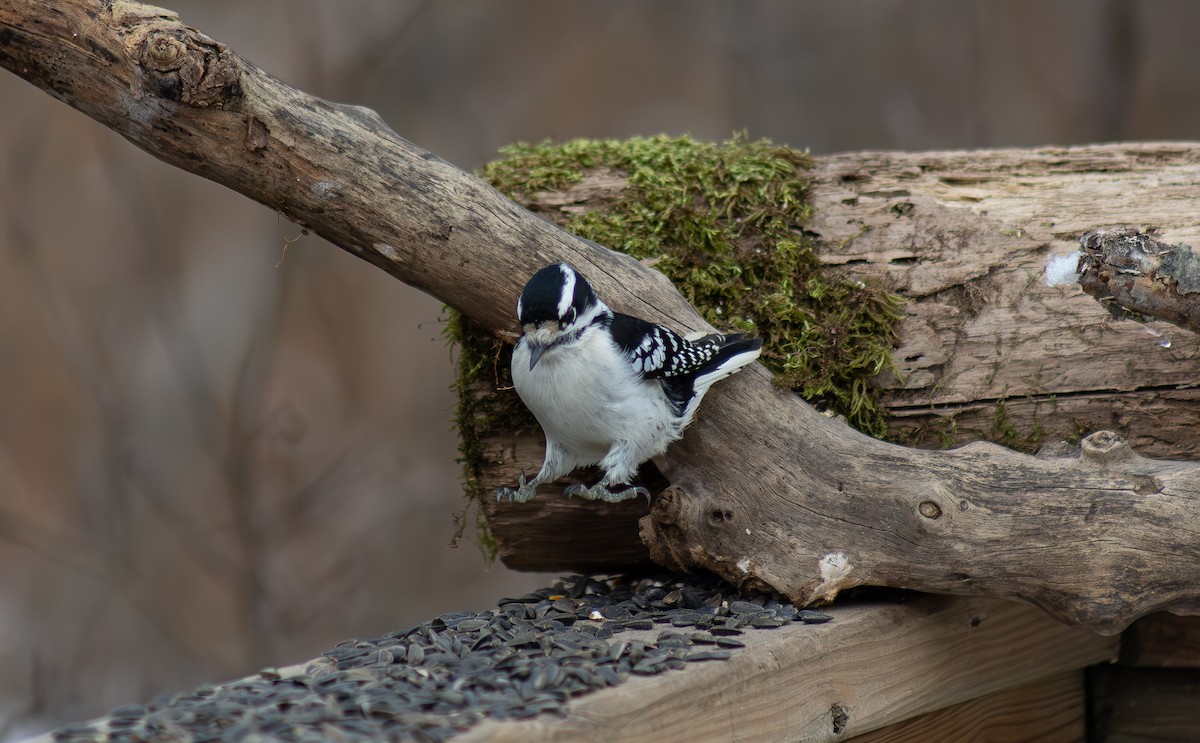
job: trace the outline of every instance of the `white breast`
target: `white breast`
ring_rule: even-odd
[[[662,453],[670,442],[678,438],[679,432],[673,423],[674,415],[658,380],[642,380],[633,370],[620,350],[600,328],[589,328],[577,342],[547,349],[533,370],[529,370],[529,349],[523,340],[514,350],[512,368],[514,385],[521,398],[537,418],[547,436],[561,446],[572,460],[571,466],[595,464],[619,441],[638,451],[638,462]]]

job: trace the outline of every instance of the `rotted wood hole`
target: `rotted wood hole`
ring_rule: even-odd
[[[732,523],[734,519],[732,510],[721,508],[716,508],[710,511],[709,517],[710,523],[715,526],[720,526]]]
[[[841,703],[835,703],[830,709],[832,728],[833,735],[840,735],[845,729],[850,719],[850,709]]]

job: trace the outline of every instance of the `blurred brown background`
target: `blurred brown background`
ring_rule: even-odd
[[[486,566],[472,543],[451,550],[452,514],[462,506],[453,433],[450,355],[441,339],[440,304],[330,246],[241,197],[162,164],[12,75],[2,74],[0,89],[0,740],[12,739],[169,691],[305,659],[345,637],[376,635],[448,610],[481,607],[546,580]],[[1193,48],[1200,6],[1191,2],[894,0],[695,2],[630,0],[560,1],[194,0],[167,3],[187,21],[277,76],[318,96],[375,108],[397,132],[465,169],[475,169],[510,141],[668,133],[722,140],[738,129],[818,153],[867,148],[914,149],[1085,143],[1109,139],[1200,138],[1200,76]]]

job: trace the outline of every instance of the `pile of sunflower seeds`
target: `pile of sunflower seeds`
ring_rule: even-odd
[[[728,584],[712,576],[642,578],[570,576],[522,597],[500,599],[497,609],[448,613],[414,627],[372,639],[341,642],[295,675],[267,670],[247,679],[159,699],[147,705],[120,707],[102,722],[63,727],[52,734],[55,741],[378,740],[443,741],[487,718],[503,720],[565,714],[568,699],[639,676],[685,668],[690,663],[724,660],[744,644],[736,638],[748,630],[773,629],[792,622],[821,623],[832,617],[773,600],[739,598]]]

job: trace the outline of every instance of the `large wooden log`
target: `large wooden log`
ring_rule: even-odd
[[[1189,211],[1200,195],[1200,150],[1193,144],[1161,143],[975,152],[857,153],[819,158],[812,195],[816,213],[811,228],[834,246],[822,258],[859,276],[880,280],[911,299],[895,357],[900,376],[884,382],[891,434],[898,436],[910,428],[913,440],[927,445],[985,438],[1027,445],[1078,437],[1098,429],[1116,430],[1143,455],[1195,459],[1200,452],[1200,399],[1192,372],[1200,345],[1194,333],[1161,322],[1151,326],[1113,319],[1108,308],[1075,286],[1049,287],[1041,280],[1048,256],[1077,250],[1079,238],[1098,227],[1125,224],[1158,229],[1163,242],[1197,245],[1200,233]]]
[[[1145,459],[1108,433],[1084,441],[1082,456],[1041,460],[983,443],[945,452],[915,450],[875,441],[817,413],[789,392],[775,387],[762,367],[751,367],[710,394],[699,421],[659,465],[670,484],[641,523],[642,538],[658,563],[678,569],[710,568],[738,584],[778,591],[800,604],[825,598],[854,585],[873,584],[1027,600],[1064,620],[1113,633],[1147,611],[1200,609],[1200,468],[1188,463]],[[566,234],[510,202],[477,180],[405,141],[368,111],[329,104],[284,85],[165,11],[127,2],[12,0],[0,5],[0,64],[105,124],[155,156],[243,192],[408,283],[439,297],[497,333],[513,337],[512,302],[525,278],[544,263],[567,259],[584,272],[616,309],[691,331],[708,327],[663,276],[631,259]],[[1015,153],[988,216],[977,209],[997,162],[982,153],[832,157],[822,166],[846,196],[822,196],[824,235],[847,252],[842,264],[876,255],[909,278],[909,291],[936,298],[970,279],[1020,278],[996,287],[999,293],[1033,288],[1046,248],[1100,223],[1137,219],[1173,228],[1192,203],[1137,195],[1158,185],[1161,194],[1194,195],[1200,149],[1192,145],[1121,146]],[[986,362],[1007,327],[968,297],[960,304],[942,301],[942,326],[972,313],[977,325],[947,351],[941,342],[901,350],[914,359],[906,385],[940,366],[925,395],[956,380],[963,390],[997,384]],[[1043,338],[1042,344],[1066,346],[1053,365],[1035,364],[1019,375],[1027,382],[1053,373],[1072,376],[1106,364],[1114,337]],[[908,253],[882,254],[873,233],[908,236],[901,246],[934,238],[947,269],[934,281]],[[1039,179],[1021,170],[1036,162],[1095,186],[1058,201],[1025,184]],[[924,177],[941,185],[911,199],[911,214],[939,214],[959,221],[922,223],[886,206]],[[597,518],[588,504],[571,504],[582,532]],[[1121,359],[1114,367],[1134,368],[1119,379],[1144,380],[1141,359]],[[1000,272],[1013,261],[1024,268],[1015,278]]]
[[[1121,434],[1143,455],[1195,459],[1200,448],[1200,392],[1192,377],[1200,343],[1194,333],[1173,327],[1114,320],[1108,309],[1076,287],[1050,287],[1040,280],[1048,255],[1074,252],[1081,237],[1098,225],[1124,222],[1159,228],[1165,240],[1200,244],[1189,206],[1200,194],[1200,148],[1190,144],[1162,143],[1029,150],[911,153],[852,153],[816,158],[810,198],[817,208],[809,229],[826,240],[822,261],[860,279],[881,283],[909,300],[894,359],[899,375],[878,379],[891,438],[921,445],[945,446],[986,439],[1026,449],[1108,428]],[[527,506],[485,507],[503,561],[520,569],[598,569],[607,563],[624,566],[650,561],[633,522],[649,510],[636,503],[604,508],[598,520],[549,499],[559,488],[546,488],[547,500]],[[563,220],[581,210],[604,208],[626,185],[624,179],[604,170],[563,192],[535,194],[529,205],[545,217]],[[514,481],[521,470],[536,471],[543,452],[540,436],[504,434],[485,441],[490,465],[480,473],[486,489]]]
[[[1200,148],[1177,143],[1165,144],[946,153],[859,153],[817,158],[812,198],[818,209],[809,228],[826,239],[825,262],[866,280],[881,281],[910,299],[895,358],[900,376],[881,380],[893,436],[942,444],[990,438],[1023,445],[1072,438],[1103,428],[1116,429],[1140,451],[1166,456],[1194,458],[1197,450],[1200,400],[1192,378],[1200,344],[1192,332],[1163,324],[1150,326],[1114,319],[1107,308],[1075,287],[1049,287],[1040,279],[1049,254],[1075,251],[1079,237],[1101,224],[1127,222],[1159,229],[1164,241],[1195,243],[1197,236],[1187,204],[1200,193]],[[633,562],[640,539],[629,524],[639,506],[629,505],[600,532],[566,507],[489,508],[502,557],[511,565],[535,569],[551,565],[591,567],[609,557]],[[541,449],[536,437],[496,437],[490,441],[494,466],[484,474],[488,486],[511,480],[517,470],[536,468]],[[591,180],[575,194],[541,194],[533,205],[543,214],[602,204],[624,185],[611,178]],[[555,541],[529,531],[528,524],[544,520]],[[875,512],[886,523],[900,526],[904,521]]]
[[[1049,255],[1077,251],[1080,238],[1098,226],[1127,223],[1157,230],[1160,243],[1200,244],[1190,205],[1200,198],[1200,150],[1191,144],[1163,143],[1027,150],[908,153],[851,153],[815,158],[810,199],[816,210],[806,229],[824,238],[820,260],[856,278],[881,284],[909,300],[894,359],[898,374],[877,380],[889,421],[889,438],[938,447],[984,439],[1035,450],[1043,441],[1072,440],[1099,429],[1116,430],[1145,456],[1195,459],[1200,453],[1200,399],[1190,362],[1200,351],[1200,341],[1193,332],[1162,324],[1115,321],[1108,307],[1085,294],[1079,286],[1051,287],[1040,281]],[[562,222],[581,211],[604,209],[627,184],[612,171],[600,171],[566,191],[534,194],[528,205],[543,215]]]

